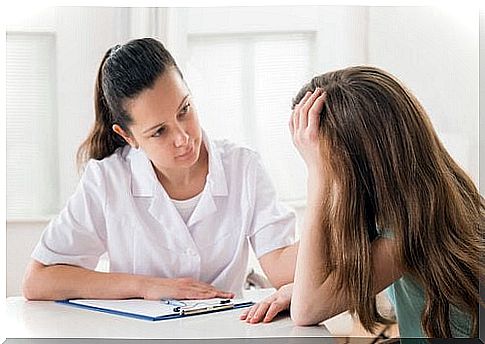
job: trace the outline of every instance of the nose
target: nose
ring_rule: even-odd
[[[189,140],[189,136],[182,127],[178,127],[174,134],[174,146],[177,148],[183,147],[183,146],[187,145],[187,144]]]

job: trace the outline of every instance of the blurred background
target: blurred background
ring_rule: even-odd
[[[94,121],[93,90],[97,68],[107,48],[131,39],[150,36],[160,39],[176,59],[194,96],[203,127],[212,138],[225,138],[253,148],[260,153],[276,187],[280,200],[295,210],[299,219],[305,207],[306,177],[305,166],[292,145],[287,126],[292,98],[303,84],[316,74],[357,64],[371,64],[385,69],[397,76],[412,90],[425,107],[439,136],[451,154],[477,184],[479,173],[479,12],[472,8],[424,7],[319,6],[265,6],[259,7],[154,8],[112,7],[48,7],[29,12],[21,11],[7,16],[6,52],[7,206],[7,296],[20,295],[21,279],[31,251],[47,223],[58,213],[75,189],[79,176],[74,155]],[[251,266],[258,270],[257,262],[251,257]]]

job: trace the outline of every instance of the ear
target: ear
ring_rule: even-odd
[[[135,139],[128,133],[121,128],[122,127],[117,124],[115,124],[112,126],[112,130],[117,134],[123,138],[129,145],[135,148],[138,148],[139,146]]]

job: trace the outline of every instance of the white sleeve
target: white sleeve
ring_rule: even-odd
[[[39,241],[32,254],[32,258],[46,265],[59,264],[69,264],[91,269],[95,268],[101,255],[106,251],[105,241],[106,237],[105,214],[104,214],[106,199],[106,186],[103,180],[103,175],[97,161],[90,160],[87,165],[75,192],[69,199],[65,207],[60,213],[44,230]]]
[[[250,162],[248,174],[250,203],[254,205],[253,217],[251,227],[248,234],[251,245],[258,259],[265,254],[274,250],[280,248],[293,244],[295,240],[295,231],[296,221],[295,214],[277,200],[277,194],[269,176],[263,166],[259,155],[255,155],[257,156]]]

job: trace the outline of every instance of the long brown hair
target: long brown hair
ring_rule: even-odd
[[[472,335],[478,336],[479,279],[483,269],[484,238],[481,230],[485,220],[484,201],[472,181],[450,156],[436,134],[424,109],[416,98],[395,77],[380,69],[368,66],[356,66],[317,76],[301,89],[293,102],[293,107],[301,100],[305,93],[319,87],[327,93],[325,105],[320,115],[320,135],[328,170],[326,175],[337,187],[332,198],[337,201],[326,211],[322,223],[328,225],[332,240],[329,244],[328,263],[333,266],[337,281],[336,290],[342,290],[352,312],[356,312],[365,328],[371,332],[378,322],[386,322],[376,311],[375,297],[370,297],[373,287],[371,268],[371,243],[378,235],[378,227],[391,229],[397,244],[397,259],[403,270],[422,286],[425,296],[425,304],[421,319],[422,327],[428,337],[452,337],[448,310],[452,304],[472,316]]]
[[[128,126],[132,123],[132,119],[126,108],[127,101],[135,98],[144,90],[152,87],[156,80],[170,68],[174,68],[183,79],[182,74],[174,59],[162,43],[152,38],[133,39],[123,45],[117,45],[109,49],[105,54],[100,64],[97,75],[94,95],[95,123],[87,138],[80,147],[77,154],[77,161],[79,168],[89,159],[102,159],[110,155],[119,147],[125,146],[127,142],[112,130],[113,124],[118,124],[125,132],[130,133]]]

